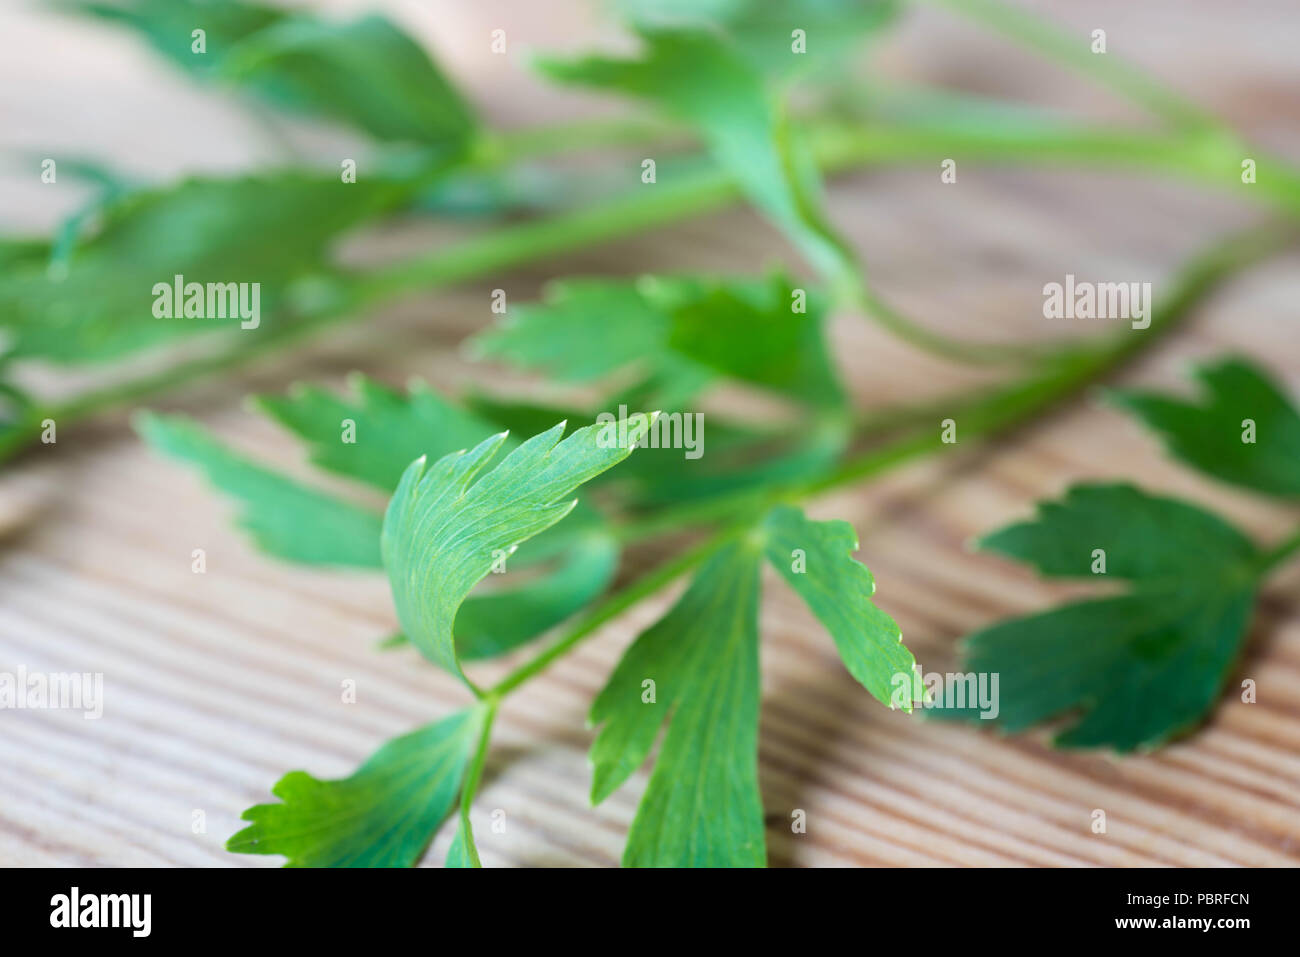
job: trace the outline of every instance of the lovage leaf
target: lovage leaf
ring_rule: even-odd
[[[289,14],[282,8],[233,0],[67,0],[62,6],[71,11],[95,16],[133,29],[175,65],[201,78],[209,78],[218,73],[227,56],[244,39],[287,18]],[[204,53],[195,53],[193,32],[196,28],[204,30]]]
[[[451,403],[420,382],[412,382],[405,396],[361,375],[350,376],[351,396],[341,396],[316,386],[298,384],[285,396],[258,396],[257,406],[308,443],[311,461],[322,468],[391,491],[409,464],[422,454],[437,459],[450,452],[474,445],[498,426]],[[350,428],[349,442],[340,441],[344,430]]]
[[[728,377],[818,406],[837,406],[844,397],[829,357],[823,329],[827,306],[818,292],[800,289],[781,275],[755,280],[647,276],[633,283],[607,280],[571,280],[549,285],[543,302],[516,307],[503,324],[473,340],[480,356],[501,358],[526,367],[539,368],[566,382],[589,382],[626,371],[637,376],[638,385],[629,390],[667,407],[688,403],[717,377]]]
[[[757,783],[757,733],[760,691],[757,617],[760,563],[766,554],[828,628],[850,672],[881,701],[889,702],[897,674],[911,677],[915,659],[902,643],[898,626],[869,600],[875,588],[869,571],[851,558],[857,538],[845,522],[811,522],[798,509],[781,506],[770,512],[753,535],[722,548],[703,565],[682,597],[662,619],[641,634],[629,648],[593,704],[588,721],[600,728],[591,750],[593,803],[598,803],[622,785],[648,756],[666,719],[669,725],[630,832],[622,862],[629,866],[763,866],[765,859],[762,806]],[[910,710],[911,696],[899,704]]]
[[[836,65],[870,33],[895,18],[901,5],[895,0],[702,0],[619,0],[618,7],[633,24],[649,29],[669,27],[722,30],[735,41],[738,49],[756,69],[772,74],[823,71]],[[796,53],[796,30],[802,32],[802,52]]]
[[[245,811],[242,818],[253,823],[230,838],[226,848],[232,852],[285,855],[289,867],[407,867],[415,865],[457,798],[465,771],[483,722],[483,709],[475,707],[387,742],[353,774],[345,779],[322,781],[300,770],[285,775],[271,791],[282,803],[257,805]]]
[[[770,512],[764,524],[766,555],[775,568],[808,605],[830,633],[850,674],[881,702],[910,711],[912,702],[910,691],[903,700],[894,701],[899,674],[911,678],[916,663],[912,653],[902,644],[901,631],[893,619],[870,601],[876,587],[868,567],[851,557],[859,546],[853,527],[844,521],[812,522],[797,508],[781,505]]]
[[[1070,603],[1044,613],[1006,621],[971,635],[965,642],[965,667],[972,671],[999,675],[997,712],[988,718],[1011,732],[1072,711],[1080,714],[1055,741],[1062,746],[1109,746],[1121,751],[1156,746],[1201,720],[1219,693],[1244,639],[1260,575],[1258,550],[1240,532],[1217,517],[1182,501],[1151,495],[1127,484],[1086,484],[1071,488],[1063,502],[1042,504],[1035,520],[1012,525],[981,540],[980,547],[1032,564],[1049,577],[1119,578],[1132,584],[1124,595]],[[934,710],[936,716],[979,720],[981,713],[971,707]]]
[[[547,58],[539,63],[545,73],[556,80],[644,97],[693,127],[704,140],[716,162],[734,176],[754,204],[785,231],[819,272],[839,283],[854,272],[853,256],[831,227],[822,208],[819,177],[806,144],[789,119],[780,97],[768,87],[766,79],[733,40],[716,31],[684,29],[641,29],[643,48],[640,59],[616,59],[592,56],[570,62]]]
[[[229,83],[247,90],[277,106],[350,124],[380,140],[406,141],[435,146],[448,153],[466,145],[476,126],[472,114],[462,97],[420,46],[385,17],[373,15],[347,22],[324,21],[305,12],[227,0],[126,0],[118,3],[80,2],[68,6],[132,27],[175,64],[202,79]],[[194,52],[193,30],[203,29],[203,52]]]
[[[382,569],[380,549],[381,515],[311,488],[237,455],[194,423],[181,418],[144,415],[136,423],[143,437],[163,453],[199,466],[215,486],[244,505],[240,524],[251,531],[257,544],[272,555],[292,561]],[[391,490],[398,482],[391,466],[428,453],[437,455],[491,429],[423,387],[414,387],[409,400],[371,381],[356,378],[358,398],[354,403],[317,388],[300,389],[289,400],[264,397],[261,401],[312,443],[314,461],[335,471]],[[620,548],[611,530],[596,511],[579,507],[568,521],[536,535],[519,556],[511,556],[510,571],[523,570],[524,582],[470,596],[460,607],[455,620],[456,648],[464,660],[498,656],[541,634],[573,615],[605,590],[616,572]],[[340,441],[340,416],[355,416],[357,444]],[[401,635],[389,640],[387,647],[405,642]]]
[[[296,15],[254,34],[232,51],[221,67],[222,78],[251,85],[275,103],[345,121],[382,140],[407,141],[436,146],[450,152],[461,150],[471,137],[476,125],[467,104],[422,48],[383,16],[372,15],[343,24]]]
[[[1199,402],[1134,390],[1118,390],[1111,394],[1118,405],[1133,412],[1160,435],[1171,454],[1198,469],[1221,480],[1273,495],[1292,497],[1300,495],[1300,414],[1282,389],[1264,371],[1244,359],[1230,358],[1197,369],[1195,374],[1205,393]]]
[[[259,547],[278,557],[305,563],[374,568],[382,567],[379,545],[382,523],[379,515],[296,482],[233,453],[196,424],[180,416],[165,417],[143,412],[135,421],[141,435],[160,452],[200,467],[212,484],[241,503],[243,509],[238,523],[252,534]]]
[[[666,718],[669,726],[629,834],[622,862],[627,866],[763,866],[766,858],[762,808],[757,779],[757,736],[760,694],[758,636],[759,554],[748,546],[731,546],[709,560],[671,612],[635,640],[591,708],[590,722],[602,726],[591,750],[594,803],[606,798],[645,760]]]
[[[295,312],[294,284],[332,274],[330,248],[343,232],[396,205],[410,188],[402,184],[375,180],[350,184],[312,174],[282,173],[231,180],[190,180],[168,188],[133,193],[107,206],[100,229],[71,250],[65,269],[53,274],[42,263],[30,262],[0,275],[0,323],[12,336],[13,357],[37,357],[62,362],[103,360],[174,338],[220,330],[255,336]],[[206,302],[203,317],[183,315],[187,294],[166,314],[155,286],[172,286],[178,274],[188,283],[247,284],[249,306],[257,283],[257,323],[241,329],[242,318],[222,300],[224,316],[208,315]]]
[[[617,570],[620,546],[610,530],[594,511],[578,506],[566,521],[536,536],[512,563],[512,568],[527,568],[542,558],[551,558],[549,572],[511,588],[468,597],[457,612],[454,626],[457,650],[462,660],[474,660],[502,655],[566,620],[605,591]],[[549,543],[552,538],[561,548]]]
[[[564,422],[522,443],[490,470],[486,469],[506,441],[505,432],[491,437],[467,452],[453,452],[430,464],[423,456],[407,467],[391,500],[384,521],[381,547],[400,623],[406,636],[427,658],[464,678],[455,649],[453,626],[458,610],[472,588],[503,558],[524,541],[554,525],[572,510],[576,502],[564,499],[579,486],[626,458],[652,422],[644,417],[626,427],[627,443],[619,443],[608,426],[587,426],[561,441]]]

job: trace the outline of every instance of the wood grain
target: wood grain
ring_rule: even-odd
[[[109,416],[32,453],[4,475],[0,489],[0,667],[105,673],[105,717],[95,722],[65,711],[0,712],[0,865],[269,866],[280,859],[234,856],[221,849],[244,807],[267,799],[270,784],[292,767],[325,777],[345,775],[384,740],[462,705],[463,689],[408,650],[379,653],[373,644],[395,626],[386,583],[372,576],[302,570],[259,555],[230,524],[231,509],[188,471],[149,454],[119,416]],[[1289,569],[1267,586],[1244,658],[1205,728],[1156,754],[1133,757],[1053,751],[1040,733],[1008,738],[890,713],[852,682],[809,612],[774,576],[765,582],[760,767],[771,861],[779,865],[1300,865],[1300,569]],[[1259,214],[1241,198],[1117,176],[961,171],[958,187],[940,187],[936,169],[866,174],[839,180],[832,191],[835,218],[865,257],[882,294],[935,327],[972,338],[1025,339],[1054,334],[1041,317],[1041,284],[1066,272],[1154,278],[1157,293],[1180,260],[1218,234]],[[1085,399],[987,448],[964,447],[813,504],[813,514],[854,522],[881,598],[927,670],[945,670],[959,636],[1002,616],[1046,607],[1061,591],[1006,563],[966,552],[963,543],[1077,479],[1123,477],[1218,508],[1264,541],[1280,538],[1298,511],[1219,487],[1168,461],[1149,437],[1120,415]],[[410,298],[301,352],[156,404],[195,415],[241,449],[310,476],[286,435],[241,408],[242,395],[304,379],[335,383],[354,367],[396,384],[417,373],[448,393],[472,381],[503,390],[521,383],[461,361],[457,343],[490,319],[487,290],[500,285],[521,302],[550,276],[700,269],[742,271],[794,257],[777,237],[746,210],[735,210],[435,296]],[[635,608],[506,702],[474,819],[485,866],[614,865],[646,773],[597,808],[589,807],[584,712],[624,647],[674,596],[671,591]],[[1089,4],[1121,49],[1275,148],[1300,156],[1297,63],[1276,47],[1300,25],[1293,3],[1236,4],[1230,24],[1218,3]],[[116,35],[77,24],[73,37],[86,56],[23,105],[16,140],[69,142],[154,169],[211,164],[215,108],[232,143],[221,162],[247,161],[263,147],[237,145],[248,130]],[[470,40],[503,23],[519,44],[572,49],[610,30],[586,23],[587,7],[566,4],[544,17],[529,3],[390,5],[448,60],[492,117],[507,122],[576,114],[592,107],[569,96],[541,92],[513,58],[506,69],[479,55]],[[1291,254],[1252,271],[1207,300],[1191,326],[1125,373],[1125,381],[1178,387],[1188,361],[1235,350],[1257,358],[1300,394],[1300,257]],[[896,74],[1051,100],[1106,116],[1117,109],[1105,95],[944,17],[926,11],[879,51]],[[980,378],[892,342],[857,315],[834,320],[835,350],[863,406],[933,397]],[[121,109],[119,128],[97,131],[68,102],[112,77],[128,95],[162,83],[148,103],[194,134],[150,157],[141,152],[150,118]],[[39,69],[41,43],[54,48],[66,23],[34,13],[4,13],[24,42],[2,78]],[[61,202],[9,179],[24,223],[52,221]],[[1034,5],[1082,30],[1079,9],[1056,3]],[[1245,676],[1258,682],[1258,703],[1244,705],[1233,690]],[[383,241],[420,249],[429,237],[408,229]],[[444,828],[425,863],[440,864],[452,834]],[[191,549],[207,549],[207,575],[190,573]],[[340,703],[342,680],[357,681],[358,703]],[[807,811],[807,834],[790,833],[793,809]],[[1108,833],[1090,833],[1093,809],[1106,810]],[[494,809],[506,812],[504,834],[487,826]],[[206,831],[192,833],[193,811],[205,811]],[[625,575],[655,556],[633,552]],[[477,669],[488,679],[508,663]]]

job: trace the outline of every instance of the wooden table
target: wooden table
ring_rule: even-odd
[[[269,799],[269,785],[293,767],[324,777],[344,776],[384,740],[462,705],[463,689],[409,650],[375,651],[395,622],[385,582],[374,576],[304,570],[260,556],[230,524],[232,509],[189,471],[151,455],[118,415],[67,432],[5,472],[0,488],[0,669],[104,672],[105,716],[96,722],[62,711],[0,713],[0,864],[255,866],[279,861],[223,851],[244,807]],[[760,769],[773,865],[1292,865],[1300,863],[1300,569],[1291,568],[1268,585],[1243,660],[1205,728],[1152,756],[1052,751],[1041,732],[1009,738],[892,713],[872,700],[845,672],[821,628],[780,581],[767,580],[762,619],[764,685]],[[1120,176],[961,170],[957,187],[940,186],[936,168],[841,178],[832,189],[834,217],[866,259],[881,293],[934,327],[977,339],[1018,340],[1057,334],[1041,317],[1041,283],[1066,272],[1162,282],[1189,253],[1259,213],[1239,197]],[[1042,608],[1066,592],[1006,562],[966,552],[964,543],[1080,479],[1122,477],[1217,508],[1262,539],[1276,539],[1297,520],[1296,511],[1224,488],[1172,463],[1130,419],[1083,399],[989,447],[966,446],[813,504],[814,515],[852,520],[888,611],[927,670],[950,670],[958,637],[997,618]],[[701,269],[741,271],[795,257],[753,214],[739,209],[436,295],[410,298],[289,357],[155,403],[196,416],[238,447],[308,477],[295,443],[241,406],[241,397],[301,379],[336,383],[354,367],[396,385],[417,374],[449,393],[472,381],[506,387],[510,382],[458,358],[459,340],[488,321],[489,289],[500,285],[521,302],[551,276]],[[16,42],[0,78],[31,77],[4,146],[79,148],[143,172],[233,168],[274,150],[231,105],[194,91],[120,34],[30,11],[6,11],[0,24]],[[646,773],[597,808],[588,806],[585,710],[626,644],[666,607],[674,591],[643,603],[507,701],[474,815],[485,866],[615,864]],[[1078,9],[1063,3],[1037,4],[1084,35],[1104,25],[1113,51],[1137,60],[1275,149],[1300,155],[1300,73],[1291,43],[1300,24],[1296,5],[1265,0],[1233,6],[1177,0],[1132,5],[1113,0]],[[577,49],[612,31],[587,24],[584,4],[387,5],[447,60],[494,122],[513,123],[584,113],[588,100],[540,90],[523,68],[524,46]],[[1238,350],[1261,361],[1300,395],[1300,258],[1293,254],[1253,270],[1207,300],[1191,325],[1124,374],[1123,381],[1178,388],[1189,361]],[[1110,97],[952,19],[925,10],[878,51],[893,74],[1067,105],[1095,116],[1127,116]],[[938,396],[978,377],[903,347],[854,314],[833,320],[835,351],[862,405]],[[9,170],[3,182],[19,223],[44,227],[75,202]],[[486,52],[488,30],[501,24],[511,32],[512,55],[494,60]],[[432,235],[407,228],[377,242],[420,249]],[[1258,703],[1243,704],[1234,690],[1245,676],[1258,682]],[[440,864],[452,834],[444,827],[425,862]],[[148,139],[160,110],[172,119],[167,137]],[[207,549],[207,574],[191,573],[191,549]],[[807,811],[807,834],[790,831],[794,808]],[[340,682],[356,681],[357,703],[341,703]],[[1091,833],[1093,809],[1107,812],[1107,833]],[[504,834],[485,826],[496,808],[506,813]],[[628,573],[656,556],[643,550],[630,555]]]

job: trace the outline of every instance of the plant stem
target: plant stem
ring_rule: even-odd
[[[490,735],[493,723],[499,707],[499,698],[489,698],[482,703],[485,711],[476,752],[468,769],[462,789],[460,805],[460,826],[463,832],[465,845],[473,867],[482,867],[473,837],[470,815],[471,806],[478,789],[490,746]]]
[[[739,530],[729,528],[715,534],[693,547],[662,563],[604,600],[578,623],[544,651],[509,674],[487,692],[487,700],[499,699],[544,670],[556,660],[566,654],[582,640],[635,604],[665,587],[682,574],[699,564],[732,538]]]
[[[1186,128],[1204,128],[1219,125],[1217,120],[1194,104],[1170,90],[1130,64],[1109,54],[1093,54],[1088,37],[1070,35],[1042,19],[1015,7],[993,0],[926,0],[961,14],[984,25],[1024,46],[1037,50],[1053,63],[1061,63],[1108,86],[1176,126]]]

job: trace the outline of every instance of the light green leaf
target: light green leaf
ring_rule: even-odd
[[[757,734],[760,690],[757,619],[759,555],[748,546],[731,546],[710,559],[671,611],[636,639],[593,704],[589,721],[602,726],[592,748],[593,802],[602,801],[645,760],[666,718],[669,723],[652,775],[631,827],[623,859],[624,866],[763,866],[766,858],[761,800],[757,780]]]
[[[143,412],[134,422],[142,437],[160,452],[200,467],[213,485],[242,504],[239,525],[249,531],[260,548],[279,557],[303,563],[381,568],[380,544],[381,516],[300,484],[253,463],[233,453],[196,424],[180,416],[165,417]]]
[[[454,625],[457,652],[462,660],[474,660],[501,655],[536,637],[569,618],[604,592],[613,578],[618,566],[619,548],[617,541],[606,527],[598,521],[588,525],[589,533],[572,539],[547,573],[515,587],[468,597],[457,612]],[[521,558],[531,552],[531,546],[571,523],[581,510],[577,508],[569,520],[542,533],[520,552]]]
[[[409,464],[423,454],[435,460],[450,452],[471,447],[499,428],[493,423],[448,402],[421,382],[413,382],[406,397],[362,375],[350,376],[351,396],[342,397],[316,386],[298,385],[286,396],[258,396],[257,406],[308,443],[312,462],[322,468],[391,491]],[[353,424],[355,442],[341,441],[345,422]]]
[[[445,866],[449,868],[476,868],[481,867],[476,851],[473,847],[473,836],[468,837],[463,822],[460,822],[446,859]]]
[[[464,149],[476,127],[467,104],[422,48],[384,17],[372,15],[343,24],[296,15],[254,34],[236,48],[222,64],[221,78],[255,87],[274,103],[348,122],[380,140],[408,141],[436,146],[450,154]]]
[[[1070,603],[1047,612],[1002,622],[968,637],[963,667],[972,672],[997,676],[993,713],[982,719],[1013,732],[1069,712],[1077,715],[1055,743],[1080,747],[1108,746],[1120,751],[1157,746],[1201,721],[1219,694],[1245,638],[1261,570],[1258,551],[1243,535],[1216,517],[1184,502],[1150,495],[1128,485],[1095,484],[1072,487],[1061,504],[1043,504],[1036,520],[1013,525],[982,540],[981,547],[1030,563],[1048,576],[1127,579],[1133,586],[1125,595]],[[980,708],[954,706],[956,700],[937,702],[933,716],[981,721]]]
[[[385,17],[373,15],[347,22],[319,19],[306,12],[227,0],[124,0],[117,2],[73,2],[68,7],[133,28],[176,65],[199,78],[238,86],[279,107],[349,124],[382,141],[407,141],[436,147],[446,155],[462,150],[476,129],[473,115],[462,97],[420,46]],[[204,29],[205,51],[194,53],[191,32]]]
[[[176,66],[200,78],[209,79],[219,72],[224,61],[240,42],[264,29],[287,19],[289,13],[282,8],[233,0],[117,0],[111,3],[100,0],[66,0],[58,5],[70,11],[95,16],[133,29]],[[196,29],[205,30],[205,53],[194,53],[192,32]]]
[[[897,0],[618,0],[619,9],[635,24],[644,28],[683,28],[720,30],[732,38],[741,54],[758,70],[775,75],[829,71],[861,44],[865,36],[893,20],[901,7]],[[796,29],[804,31],[805,53],[794,53],[792,33]]]
[[[876,587],[869,569],[851,556],[859,547],[853,527],[844,521],[812,522],[796,507],[782,506],[772,509],[764,523],[765,553],[770,562],[806,603],[830,633],[850,674],[881,702],[911,711],[912,697],[910,691],[915,659],[902,643],[901,631],[893,619],[870,601]],[[893,701],[897,687],[907,690],[903,700]]]
[[[1282,388],[1260,368],[1243,359],[1225,359],[1195,370],[1204,395],[1196,402],[1135,390],[1117,390],[1111,394],[1115,402],[1138,416],[1161,437],[1170,453],[1192,466],[1223,481],[1277,496],[1292,497],[1300,495],[1300,415]]]
[[[189,180],[169,188],[133,193],[108,205],[101,228],[70,251],[66,269],[51,273],[42,262],[30,262],[0,274],[0,324],[13,336],[12,355],[16,358],[43,358],[59,362],[104,360],[171,339],[219,331],[253,338],[293,318],[300,308],[307,281],[332,275],[331,245],[344,231],[394,206],[410,191],[408,186],[376,180],[351,184],[299,172],[230,180]],[[236,283],[257,284],[258,324],[255,328],[241,328],[241,315],[229,308],[224,319],[209,314],[205,294],[204,317],[184,316],[185,294],[167,319],[154,312],[163,295],[154,291],[157,284],[173,285],[178,274],[188,283]]]
[[[453,624],[462,602],[498,559],[569,514],[576,502],[564,499],[580,485],[626,458],[650,425],[649,420],[641,419],[629,424],[627,445],[611,439],[614,429],[589,425],[560,442],[564,422],[524,442],[491,470],[486,469],[506,441],[504,433],[489,438],[468,452],[451,453],[431,464],[423,457],[407,468],[389,505],[383,526],[382,552],[402,630],[426,657],[463,678],[453,639]]]
[[[855,270],[852,254],[830,225],[822,208],[819,179],[806,144],[789,120],[781,99],[738,44],[716,31],[681,29],[642,29],[642,57],[622,60],[593,56],[573,61],[543,59],[539,64],[544,73],[557,80],[645,98],[694,128],[704,140],[716,162],[734,176],[753,202],[790,237],[817,270],[837,284],[848,282]]]
[[[323,781],[301,771],[289,772],[271,790],[282,803],[257,805],[246,810],[241,818],[253,823],[230,838],[226,848],[234,853],[283,854],[292,867],[407,867],[415,865],[455,801],[483,722],[483,710],[477,706],[389,741],[348,778]]]
[[[547,562],[547,572],[514,587],[472,595],[459,607],[454,624],[457,652],[462,662],[499,656],[539,636],[572,616],[605,591],[617,570],[619,551],[618,541],[596,513],[579,505],[566,521],[551,527],[530,541],[509,562],[510,571]],[[407,637],[399,634],[384,640],[384,649],[409,645]]]

